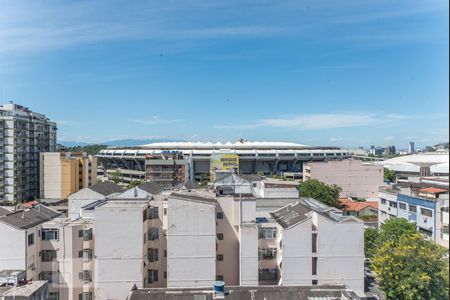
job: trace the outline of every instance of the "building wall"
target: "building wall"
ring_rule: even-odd
[[[303,222],[296,225],[290,228],[282,230],[282,248],[280,248],[282,259],[281,281],[282,285],[311,285],[313,276],[312,273],[312,223],[311,219],[308,219]]]
[[[344,284],[361,296],[364,295],[364,223],[355,221],[349,222],[335,222],[327,218],[317,214],[317,279],[319,285],[326,284]]]
[[[98,200],[104,200],[106,197],[103,195],[93,191],[91,189],[85,188],[75,193],[70,195],[68,198],[68,217],[71,218],[76,218],[80,217],[80,209],[84,206],[94,202]]]
[[[254,286],[258,285],[258,230],[256,225],[248,223],[249,224],[243,224],[240,226],[239,235],[240,240],[239,247],[239,285],[246,286]]]
[[[218,201],[217,212],[223,212],[223,218],[221,219],[216,218],[216,234],[223,234],[223,240],[217,240],[216,255],[223,255],[223,261],[216,260],[216,279],[218,275],[223,276],[223,280],[229,285],[239,285],[239,233],[232,224],[235,202],[230,197],[221,197],[217,199]]]
[[[169,198],[168,217],[167,256],[167,266],[168,270],[167,287],[208,287],[212,286],[216,278],[216,213],[215,204],[206,203],[182,200],[175,198]]]
[[[109,207],[108,205],[100,206],[95,209],[95,272],[94,276],[95,280],[95,299],[99,300],[106,299],[125,299],[134,284],[139,288],[143,288],[146,269],[144,269],[144,260],[146,255],[147,247],[146,240],[144,243],[144,234],[147,234],[148,221],[143,221],[143,213],[147,209],[140,206]]]
[[[335,184],[341,187],[342,191],[339,197],[355,197],[362,198],[377,197],[379,186],[383,185],[384,174],[382,165],[367,165],[358,160],[343,160],[341,161],[313,162],[305,164],[303,171],[304,180],[312,179],[316,179],[327,184]]]
[[[19,230],[11,227],[5,224],[0,222],[0,270],[11,269],[19,269],[26,270],[26,255],[27,239],[25,235],[25,231]]]

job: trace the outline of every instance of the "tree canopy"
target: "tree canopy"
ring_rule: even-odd
[[[391,181],[391,182],[395,182],[396,176],[396,175],[395,171],[391,170],[387,168],[384,168],[384,180]]]
[[[85,152],[90,155],[94,155],[98,153],[99,151],[107,148],[109,146],[99,144],[95,144],[93,145],[79,146],[67,147],[64,149],[68,152]]]
[[[143,181],[139,180],[133,180],[127,185],[127,189],[130,189],[135,187],[143,183]]]
[[[122,174],[119,170],[117,170],[109,174],[109,180],[117,184],[121,182],[122,182],[123,175]]]
[[[334,185],[328,185],[319,181],[315,179],[310,179],[300,184],[299,189],[301,197],[308,197],[313,198],[329,206],[336,207],[340,207],[339,200],[339,195],[342,190],[340,186]]]
[[[375,253],[372,260],[372,267],[381,288],[389,299],[402,299],[406,300],[421,299],[448,299],[448,279],[449,271],[447,263],[444,259],[446,251],[443,247],[437,245],[424,239],[422,235],[418,233],[404,234],[397,240],[387,240]]]
[[[399,218],[388,219],[384,224],[381,225],[379,230],[374,229],[370,228],[366,229],[364,235],[365,250],[365,254],[367,258],[372,258],[376,251],[380,247],[384,244],[389,241],[394,241],[399,240],[401,236],[405,235],[412,235],[416,233],[415,225],[409,222],[405,219]]]

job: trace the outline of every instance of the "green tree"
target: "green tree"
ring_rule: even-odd
[[[366,258],[372,258],[374,254],[378,247],[378,240],[379,234],[378,230],[370,227],[364,230],[364,250]]]
[[[94,155],[98,153],[99,151],[107,148],[109,146],[99,144],[95,144],[93,145],[79,146],[67,147],[66,146],[65,151],[70,152],[85,152],[90,155]]]
[[[115,170],[115,171],[109,174],[109,180],[117,184],[122,182],[123,177],[122,173],[119,170]]]
[[[310,179],[300,184],[299,189],[301,197],[308,197],[313,198],[329,206],[335,207],[339,207],[339,195],[342,190],[340,186],[334,185],[328,185],[319,181],[315,179]]]
[[[384,245],[386,242],[399,240],[403,235],[412,235],[416,233],[416,228],[414,224],[402,218],[393,218],[388,220],[380,226],[379,235],[377,241],[378,245]]]
[[[383,244],[376,252],[372,260],[372,268],[381,288],[389,299],[415,300],[416,299],[436,299],[434,300],[448,299],[449,295],[448,290],[448,280],[449,272],[448,265],[444,258],[446,251],[443,247],[437,245],[424,239],[422,235],[418,233],[411,234],[413,235],[404,234],[397,240],[390,240]]]
[[[391,170],[387,168],[384,168],[384,180],[389,180],[387,181],[395,182],[396,176],[396,175],[395,171]]]
[[[130,189],[135,187],[143,183],[143,181],[139,180],[133,180],[127,185],[127,189]]]

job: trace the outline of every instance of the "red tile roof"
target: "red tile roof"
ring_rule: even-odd
[[[344,211],[360,211],[368,207],[375,208],[373,209],[378,209],[378,202],[371,201],[369,202],[364,202],[354,201],[350,199],[340,199],[339,201]]]
[[[37,204],[40,204],[37,201],[33,200],[34,201],[25,202],[20,204],[21,206],[26,208],[30,208]]]
[[[427,187],[429,188],[425,188],[418,190],[421,192],[437,194],[440,193],[447,193],[448,191],[448,190],[432,187]]]

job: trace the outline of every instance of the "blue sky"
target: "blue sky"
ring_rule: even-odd
[[[422,146],[448,140],[449,78],[448,1],[382,1],[347,0],[343,1],[189,1],[27,1],[0,1],[0,84],[3,88],[2,102],[11,100],[46,114],[59,124],[59,140],[93,142],[127,138],[164,138],[190,140],[234,141],[238,139],[290,141],[313,145],[360,146],[394,144],[404,149],[410,139]]]

